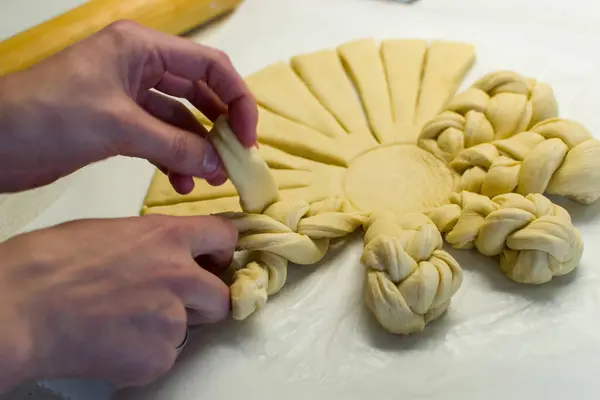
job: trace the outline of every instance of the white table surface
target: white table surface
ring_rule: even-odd
[[[540,287],[524,287],[507,281],[498,270],[496,263],[472,253],[453,252],[465,269],[465,284],[454,298],[449,314],[429,327],[422,335],[406,338],[392,337],[381,332],[361,305],[360,238],[318,267],[291,271],[291,283],[258,314],[245,323],[225,323],[195,332],[187,349],[170,374],[149,387],[120,393],[119,399],[281,399],[331,398],[337,394],[348,400],[376,397],[380,399],[529,399],[598,398],[600,394],[600,311],[600,272],[598,264],[600,235],[600,203],[586,207],[563,201],[584,236],[586,248],[580,267],[575,274]],[[600,139],[600,73],[600,4],[593,0],[501,0],[422,0],[410,6],[382,0],[246,0],[236,13],[206,35],[195,38],[225,50],[243,75],[297,53],[336,45],[352,39],[368,36],[377,38],[398,37],[439,38],[469,41],[476,45],[478,61],[467,82],[489,71],[509,68],[553,84],[563,116],[581,121]],[[24,230],[29,230],[74,218],[136,215],[153,169],[146,161],[116,158],[82,169]],[[0,39],[76,4],[81,0],[22,0],[15,2],[0,0]],[[102,386],[78,382],[61,382],[51,384],[71,399],[107,399],[109,395]]]

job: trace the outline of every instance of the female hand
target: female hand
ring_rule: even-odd
[[[256,140],[257,108],[252,95],[226,55],[218,50],[203,46],[187,39],[163,34],[129,21],[119,21],[29,69],[0,78],[0,192],[13,192],[47,184],[90,163],[117,155],[122,155],[147,159],[169,175],[172,184],[179,193],[187,193],[193,189],[192,176],[203,178],[215,185],[224,183],[226,176],[217,154],[204,138],[206,130],[182,103],[164,94],[186,99],[211,120],[227,112],[233,128],[244,146],[253,146]]]

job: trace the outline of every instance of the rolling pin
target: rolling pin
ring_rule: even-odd
[[[130,19],[153,29],[169,34],[182,35],[203,24],[236,8],[242,0],[90,0],[82,5],[0,42],[0,76],[26,68],[38,62],[80,40],[98,31],[115,20]]]

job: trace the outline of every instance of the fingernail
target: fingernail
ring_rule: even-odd
[[[209,176],[215,173],[219,167],[220,163],[219,157],[216,151],[212,145],[207,144],[202,167],[203,171],[203,176]]]

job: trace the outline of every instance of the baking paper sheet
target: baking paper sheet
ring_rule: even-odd
[[[359,261],[362,246],[361,237],[357,235],[317,266],[290,267],[289,283],[259,312],[244,322],[230,321],[194,330],[187,348],[170,373],[149,387],[120,392],[118,399],[282,399],[329,399],[336,395],[347,400],[371,398],[384,399],[530,399],[597,398],[600,394],[600,265],[600,203],[585,207],[563,200],[558,202],[569,210],[585,241],[585,251],[579,268],[572,274],[541,286],[525,286],[511,282],[500,273],[497,262],[470,251],[449,251],[459,260],[465,272],[464,283],[445,316],[427,327],[423,334],[405,337],[386,334],[365,309],[362,299],[363,271]],[[600,45],[595,41],[600,32],[600,11],[593,1],[532,1],[422,0],[409,7],[393,1],[356,0],[248,0],[208,43],[225,50],[243,75],[295,54],[333,46],[358,38],[417,38],[462,40],[476,44],[477,62],[464,86],[487,72],[509,68],[552,84],[559,102],[562,116],[580,121],[600,139]],[[129,160],[118,159],[107,162],[114,172],[121,164],[122,184],[113,184],[112,192],[104,194],[104,214],[114,210],[136,210],[145,192],[124,183],[130,179],[149,179],[151,167]],[[70,201],[86,203],[84,214],[98,212],[93,205],[99,200],[85,193],[73,193]],[[106,175],[101,178],[107,182],[115,177]],[[137,165],[132,171],[124,166]]]

